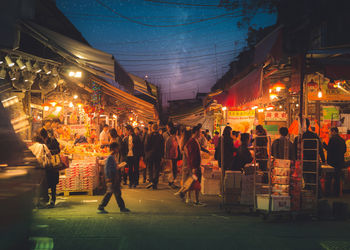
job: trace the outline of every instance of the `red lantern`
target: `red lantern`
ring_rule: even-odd
[[[318,85],[312,78],[311,81],[307,83],[307,86],[311,88],[315,88],[319,86]]]

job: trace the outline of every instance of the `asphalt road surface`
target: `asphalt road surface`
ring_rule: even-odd
[[[175,192],[163,184],[158,191],[147,190],[142,187],[135,189],[122,189],[123,197],[127,206],[132,212],[128,214],[121,214],[113,197],[106,208],[109,214],[96,214],[97,207],[103,196],[71,196],[67,197],[59,196],[56,207],[52,209],[41,209],[35,211],[31,231],[31,237],[37,249],[115,249],[119,250],[138,249],[175,249],[179,250],[192,249],[316,249],[350,249],[350,223],[346,221],[315,221],[307,218],[291,221],[286,218],[273,218],[267,221],[262,220],[259,216],[249,214],[247,209],[236,209],[230,214],[219,208],[220,198],[213,196],[202,196],[202,200],[207,203],[207,207],[195,207],[184,203],[172,194]]]

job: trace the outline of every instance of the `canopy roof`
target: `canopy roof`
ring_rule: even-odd
[[[127,88],[129,91],[133,91],[134,84],[127,72],[114,59],[113,55],[104,52],[93,48],[83,43],[77,41],[41,26],[30,21],[21,21],[21,29],[25,32],[69,61],[78,65],[88,71],[96,75],[116,80],[120,84]]]
[[[261,96],[261,78],[262,68],[260,67],[252,71],[247,75],[240,80],[236,82],[226,91],[212,98],[224,106],[232,107],[239,106],[256,99]]]
[[[90,78],[97,83],[102,86],[102,90],[105,94],[110,96],[116,99],[116,106],[124,107],[131,111],[136,111],[137,115],[141,117],[147,121],[156,121],[158,118],[158,114],[156,109],[154,105],[141,99],[123,91],[101,79],[97,77]]]

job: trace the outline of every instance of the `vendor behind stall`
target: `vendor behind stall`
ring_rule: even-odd
[[[334,191],[336,196],[340,196],[340,187],[341,171],[343,167],[344,169],[345,164],[344,155],[346,151],[346,144],[344,139],[340,137],[338,128],[337,127],[333,127],[332,129],[331,127],[331,137],[327,146],[326,142],[322,144],[327,151],[327,163],[333,167],[334,167],[334,179],[335,177],[334,186]]]
[[[100,134],[99,141],[101,145],[101,147],[107,147],[109,144],[109,127],[106,123],[103,127],[103,129],[101,133]]]

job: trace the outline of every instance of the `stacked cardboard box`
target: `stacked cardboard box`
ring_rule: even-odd
[[[225,172],[224,185],[224,201],[226,204],[239,203],[241,195],[241,187],[242,175],[241,171],[227,171]]]
[[[72,191],[84,191],[91,190],[95,189],[98,185],[98,169],[96,165],[96,158],[91,158],[93,159],[88,158],[87,160],[73,160],[71,163],[69,168],[64,171],[66,172],[65,176],[60,176],[59,185],[58,183],[57,189],[63,191],[67,190]]]
[[[216,195],[220,194],[221,186],[220,187],[221,181],[221,170],[212,166],[213,165],[203,165],[201,170],[202,170],[201,192],[201,194],[208,195]]]
[[[290,211],[290,196],[272,195],[271,196],[271,211]],[[268,210],[269,208],[269,195],[265,194],[260,194],[262,195],[257,195],[257,205],[258,209],[264,210]]]

